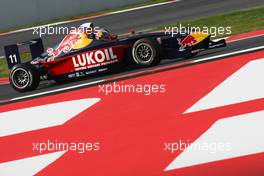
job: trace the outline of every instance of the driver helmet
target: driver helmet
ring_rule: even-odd
[[[90,23],[85,23],[81,25],[80,25],[79,29],[83,31],[84,33],[89,34],[93,33],[94,31],[94,23],[92,22],[88,22]]]

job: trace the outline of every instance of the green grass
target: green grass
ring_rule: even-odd
[[[106,13],[111,12],[122,10],[124,10],[132,8],[139,7],[147,5],[155,4],[169,1],[167,0],[146,0],[146,1],[133,4],[127,5],[121,7],[110,9],[105,9],[100,11],[92,12],[84,14],[80,14],[75,16],[60,18],[50,20],[39,22],[34,23],[29,25],[24,25],[17,27],[5,29],[1,29],[0,32],[6,32],[20,29],[32,27],[36,26],[45,25],[53,23],[61,22],[62,21],[78,19],[86,17],[98,15]]]
[[[7,64],[6,59],[0,59],[0,78],[4,77],[8,77],[9,73],[9,70]],[[21,58],[22,62],[25,62],[30,60],[31,58],[31,54],[29,53],[23,53],[22,55],[21,53]]]
[[[0,59],[0,78],[3,77],[7,77],[9,72],[8,67],[7,69],[7,64],[5,59]]]
[[[186,21],[180,21],[173,23],[175,24],[170,24],[157,27],[155,30],[162,30],[167,26],[177,26],[178,24],[182,24],[182,26],[186,26],[201,27],[205,26],[208,27],[231,27],[232,34],[231,35],[243,33],[257,30],[262,29],[264,29],[264,7],[257,7],[259,8],[255,8],[237,11],[229,13],[213,16],[197,19]],[[221,35],[217,34],[216,38],[223,37],[227,36],[227,34]]]

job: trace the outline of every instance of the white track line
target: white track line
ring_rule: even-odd
[[[34,30],[36,28],[42,28],[50,26],[54,26],[64,24],[80,21],[85,20],[91,19],[99,17],[108,16],[116,14],[124,13],[132,11],[136,11],[137,10],[149,8],[153,7],[160,6],[177,2],[182,1],[180,0],[175,0],[171,1],[165,2],[155,4],[147,5],[133,8],[122,10],[106,13],[99,15],[90,16],[76,19],[71,20],[67,20],[59,22],[46,24],[47,25],[42,25],[26,28],[12,31],[3,33],[1,34],[0,32],[0,36],[12,34],[16,33],[23,32],[31,30]]]
[[[166,167],[165,171],[167,171],[203,164],[218,161],[250,155],[264,153],[264,130],[263,126],[264,120],[264,111],[258,111],[252,113],[235,116],[219,120],[214,124],[185,150],[178,155],[175,160]],[[209,147],[213,145],[219,145],[215,148]],[[205,147],[206,143],[208,148]]]
[[[22,109],[10,111],[0,113],[0,137],[3,137],[23,133],[36,130],[62,125],[73,118],[77,115],[95,104],[100,101],[100,98],[85,98],[87,99],[82,99],[69,101],[65,101],[57,103],[49,104],[38,106]]]
[[[64,155],[67,152],[65,151],[58,151],[60,152],[55,152],[41,155],[25,158],[7,162],[1,163],[0,164],[0,175],[5,176],[30,176],[35,175],[48,166]]]
[[[264,58],[260,59],[251,61],[238,70],[230,76],[223,82],[216,87],[209,93],[197,102],[184,113],[189,113],[208,109],[220,107],[238,103],[259,99],[264,97],[264,87],[263,78],[259,75],[264,75]]]
[[[227,43],[230,43],[239,41],[253,38],[264,36],[264,34],[257,34],[259,35],[250,36],[238,39],[227,41]],[[232,37],[231,35],[230,37]],[[228,37],[227,36],[227,38],[228,38]]]
[[[256,47],[243,50],[233,52],[219,55],[205,58],[194,60],[193,63],[199,63],[199,62],[211,60],[223,57],[227,57],[232,55],[241,54],[248,52],[256,51],[257,50],[264,49],[264,45],[262,46]]]
[[[142,6],[128,9],[117,11],[108,13],[110,14],[113,15],[111,14],[116,14],[128,12],[142,9],[154,7],[164,5],[173,3],[181,1],[182,0],[176,0],[172,1],[165,2],[154,4]]]
[[[23,99],[30,98],[43,95],[54,93],[60,92],[73,89],[78,88],[80,88],[86,86],[93,85],[95,84],[104,82],[106,80],[100,80],[92,82],[91,82],[77,85],[63,88],[52,90],[51,91],[47,91],[39,93],[29,95],[20,97],[14,98],[8,101],[14,101]]]
[[[29,95],[20,97],[14,98],[10,100],[9,101],[9,102],[13,101],[20,100],[28,98],[32,98],[38,96],[45,95],[53,93],[61,92],[66,90],[70,90],[72,89],[84,87],[89,85],[93,85],[98,83],[102,83],[106,81],[107,80],[98,80],[100,81],[96,81],[82,84],[78,85],[71,86],[63,88],[43,92]],[[264,49],[264,46],[259,46],[261,47],[256,47],[252,48],[229,53],[216,56],[209,57],[196,60],[192,61],[191,63],[197,63],[205,61],[213,60],[218,58],[231,56],[237,54],[242,54],[248,52],[257,50],[262,49]],[[179,63],[171,65],[171,67],[178,64]],[[191,62],[189,60],[188,63],[190,63]],[[150,71],[152,70],[147,70]],[[126,76],[125,74],[124,76]]]

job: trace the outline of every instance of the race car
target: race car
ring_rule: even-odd
[[[179,33],[173,36],[163,32],[143,33],[134,33],[125,37],[119,37],[102,28],[95,27],[93,23],[85,23],[76,30],[70,32],[57,46],[44,50],[43,44],[40,38],[17,44],[5,46],[5,52],[10,73],[9,78],[10,84],[16,91],[23,92],[30,91],[36,89],[41,81],[53,79],[57,82],[74,79],[105,72],[108,72],[114,69],[124,69],[129,66],[136,67],[150,67],[159,64],[162,59],[189,59],[199,52],[208,49],[227,46],[225,40],[214,41],[210,40],[210,35],[201,33]],[[18,47],[21,45],[29,45],[31,53],[32,60],[27,62],[21,63],[20,55]]]

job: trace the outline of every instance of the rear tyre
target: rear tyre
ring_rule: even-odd
[[[137,41],[136,41],[133,46],[132,49],[132,62],[137,65],[140,66],[145,67],[154,66],[160,63],[161,57],[161,48],[157,41],[153,39],[141,39]]]
[[[10,84],[15,90],[21,92],[25,92],[33,90],[37,88],[39,84],[40,80],[40,77],[38,72],[35,67],[28,63],[21,63],[23,64],[18,64],[13,67],[11,71],[9,76]]]

